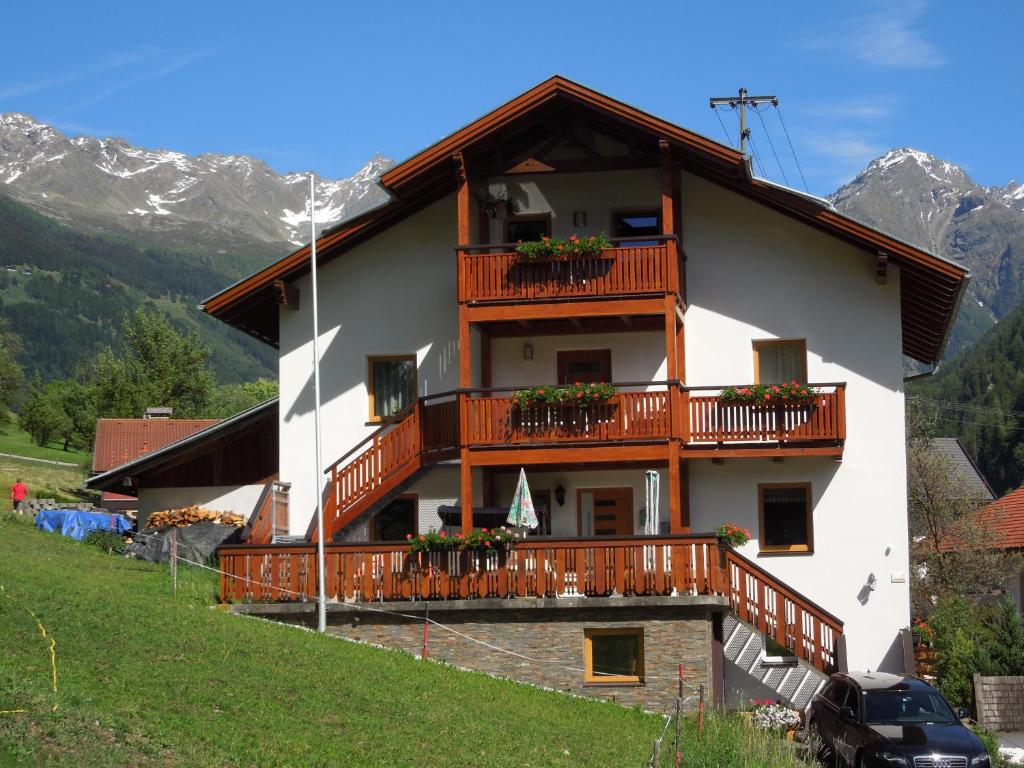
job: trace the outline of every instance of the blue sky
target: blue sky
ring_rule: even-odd
[[[368,2],[354,3],[180,2],[170,3],[20,3],[4,8],[5,43],[0,52],[0,112],[24,111],[71,134],[115,135],[146,147],[256,155],[280,171],[313,169],[328,177],[351,175],[376,152],[402,159],[556,72],[721,141],[724,135],[707,97],[734,93],[741,84],[754,93],[776,93],[811,191],[823,195],[850,178],[869,160],[892,146],[912,145],[964,166],[978,182],[988,185],[1024,179],[1019,125],[1024,121],[1020,45],[1024,3],[903,0],[855,3],[553,2]],[[800,183],[776,114],[766,111],[762,116],[790,183]],[[784,180],[756,115],[751,124],[767,177]],[[735,140],[735,114],[721,115]]]

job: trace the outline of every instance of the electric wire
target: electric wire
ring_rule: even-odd
[[[734,144],[730,135],[721,116],[720,110],[716,106],[713,110],[716,115],[717,116],[723,131],[726,137],[727,142],[730,146],[735,148],[736,145]]]
[[[799,173],[806,192],[809,192],[808,186],[792,142],[789,135],[788,130],[781,114],[781,111],[778,104],[775,104],[775,109],[781,125],[790,147],[793,158]]]
[[[1024,418],[1024,411],[1019,411],[999,408],[994,406],[982,406],[935,399],[917,395],[907,395],[906,399],[913,402],[918,402],[928,404],[939,405],[951,410],[968,411],[1005,415],[1011,416],[1017,418]]]
[[[753,155],[755,162],[760,170],[760,173],[763,178],[767,178],[767,175],[765,171],[764,166],[760,158],[760,153],[757,148],[752,134],[749,138]]]
[[[754,105],[752,105],[751,109],[758,117],[761,123],[773,155],[775,159],[786,185],[789,186],[788,178],[782,165],[775,149],[773,141],[767,128],[760,110]]]

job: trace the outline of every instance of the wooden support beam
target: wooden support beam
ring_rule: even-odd
[[[676,197],[678,186],[676,179],[680,171],[673,165],[670,145],[667,140],[661,139],[658,143],[661,166],[661,207],[662,233],[668,235],[675,235],[677,226],[676,221],[677,202]],[[668,269],[668,282],[669,290],[681,294],[677,248],[669,248]]]
[[[650,298],[606,299],[579,300],[556,302],[536,302],[513,304],[469,306],[470,321],[474,323],[507,321],[526,322],[533,320],[539,321],[575,317],[615,317],[624,314],[635,316],[660,316],[664,314],[665,303],[662,297],[655,296]]]
[[[675,309],[676,303],[675,295],[666,295],[664,301],[664,323],[666,366],[666,379],[671,380],[678,379],[677,353],[677,330]]]
[[[670,448],[668,460],[668,478],[669,512],[670,532],[674,534],[683,532],[681,502],[682,496],[680,470],[680,460],[674,443]]]
[[[880,251],[877,255],[875,280],[880,285],[885,285],[887,281],[888,254]]]
[[[472,467],[469,449],[463,448],[461,452],[460,479],[461,530],[464,536],[470,534],[473,529],[473,498]]]
[[[277,303],[284,308],[291,310],[296,311],[300,308],[299,299],[299,290],[296,286],[289,284],[282,280],[277,280],[272,283],[272,287],[276,295]]]

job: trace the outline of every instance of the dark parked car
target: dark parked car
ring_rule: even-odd
[[[822,752],[832,763],[853,768],[989,768],[990,760],[984,746],[975,734],[965,727],[944,698],[935,688],[915,677],[882,673],[836,674],[813,699],[808,717],[808,726],[812,740],[820,741]]]

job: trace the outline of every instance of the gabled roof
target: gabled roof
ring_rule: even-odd
[[[555,131],[571,115],[626,139],[644,151],[666,140],[674,164],[876,255],[881,253],[901,268],[901,299],[904,354],[930,364],[940,358],[970,273],[964,268],[837,212],[828,202],[752,176],[748,159],[732,148],[613,99],[560,76],[554,76],[390,169],[380,178],[380,184],[392,197],[387,203],[324,232],[317,242],[318,264],[326,264],[349,249],[456,190],[452,156],[462,152],[469,173],[504,146],[527,146],[530,138]],[[311,251],[309,244],[264,269],[205,300],[203,307],[209,314],[275,346],[279,340],[274,282],[290,281],[308,272]]]
[[[83,485],[88,488],[106,491],[123,490],[126,486],[124,482],[146,473],[151,473],[179,461],[189,453],[211,442],[249,428],[264,418],[276,425],[278,401],[276,397],[221,421],[207,420],[208,426],[180,438],[146,454],[141,455],[87,479]]]
[[[994,535],[996,546],[1001,549],[1019,549],[1024,550],[1024,488],[1012,492],[998,499],[980,510],[977,514],[980,523],[991,527]]]
[[[218,423],[218,420],[202,419],[121,419],[101,418],[97,422],[92,468],[92,473],[101,473],[156,450]]]
[[[981,501],[989,501],[994,499],[995,495],[987,481],[958,438],[949,437],[931,438],[930,443],[930,450],[937,455],[944,456],[952,465],[954,469],[961,477],[966,498]]]

